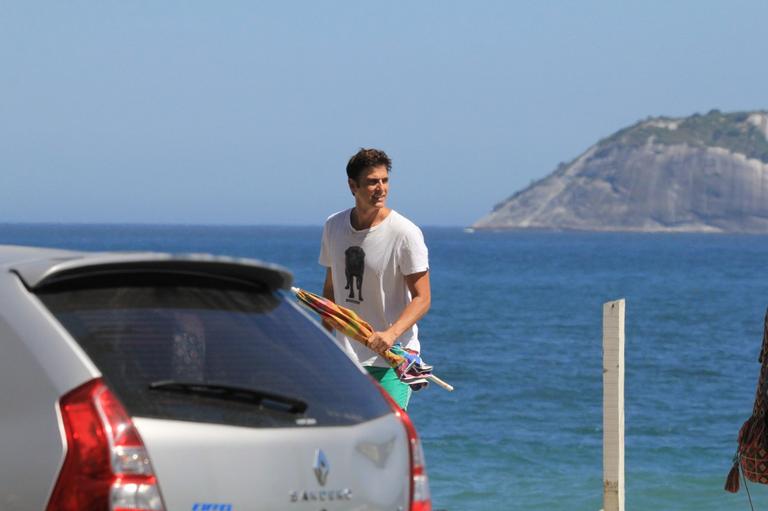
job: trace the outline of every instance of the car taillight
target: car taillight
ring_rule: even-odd
[[[165,511],[155,476],[142,440],[122,405],[101,379],[97,378],[71,391],[60,400],[60,408],[66,436],[67,450],[62,468],[47,507],[48,511]]]
[[[394,413],[402,422],[406,431],[409,445],[411,478],[410,483],[410,511],[431,511],[432,509],[428,475],[427,475],[425,459],[422,446],[417,432],[411,420],[407,414],[381,386],[379,386],[380,391],[390,405]]]

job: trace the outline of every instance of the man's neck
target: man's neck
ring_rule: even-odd
[[[367,210],[362,210],[358,207],[354,207],[351,213],[351,222],[353,227],[357,230],[362,230],[371,228],[381,223],[388,216],[391,211],[389,208],[374,208]]]

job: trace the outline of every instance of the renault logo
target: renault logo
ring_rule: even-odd
[[[327,480],[330,468],[329,467],[329,463],[324,453],[321,449],[317,449],[316,453],[315,458],[313,469],[318,482],[321,486],[325,485]]]

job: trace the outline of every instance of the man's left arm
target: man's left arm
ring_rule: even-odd
[[[389,328],[382,332],[374,332],[368,340],[369,345],[375,352],[383,352],[393,345],[398,338],[424,316],[429,310],[431,303],[431,295],[429,275],[429,270],[405,276],[406,283],[412,295],[412,301],[406,306],[401,314],[398,318]]]

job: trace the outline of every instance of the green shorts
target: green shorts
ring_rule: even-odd
[[[403,410],[406,410],[412,393],[411,387],[401,381],[393,368],[389,368],[370,366],[366,366],[365,369],[388,393]]]

